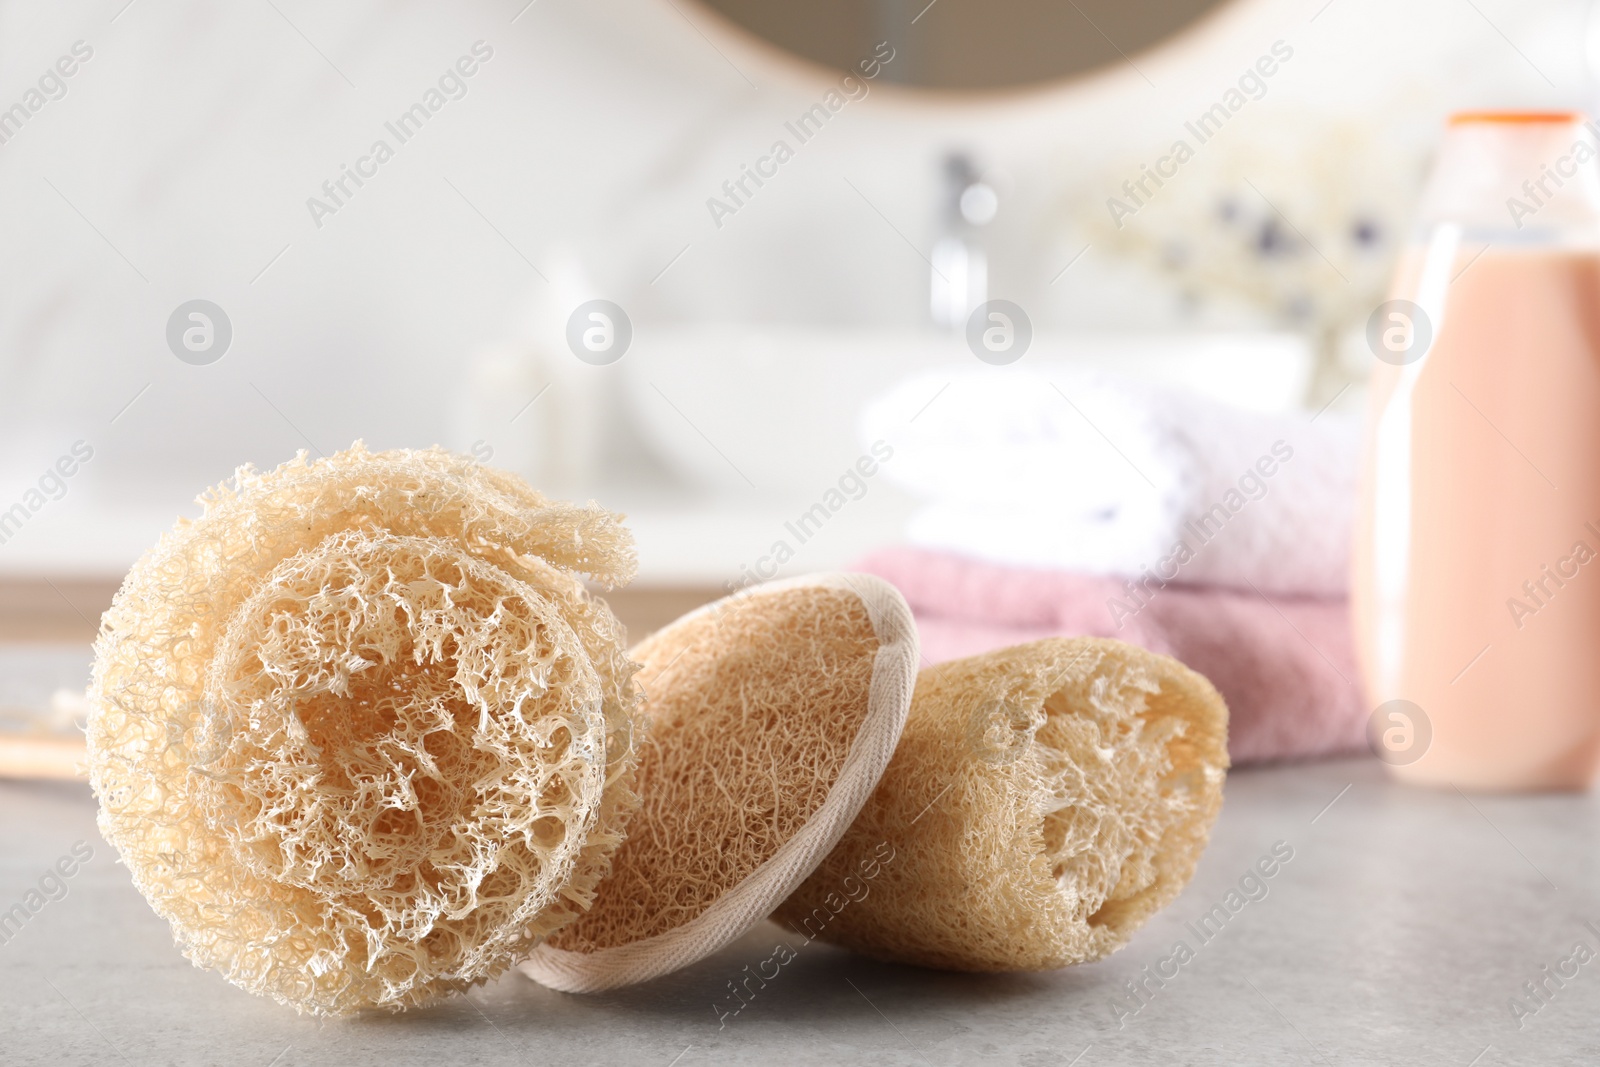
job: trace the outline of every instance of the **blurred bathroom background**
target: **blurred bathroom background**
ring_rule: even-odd
[[[639,540],[641,590],[720,590],[741,577],[867,450],[856,423],[865,403],[915,372],[977,366],[962,326],[976,301],[1002,297],[1024,310],[1033,335],[1025,361],[1103,367],[1263,409],[1360,410],[1369,353],[1361,334],[1383,291],[1444,116],[1470,107],[1586,108],[1594,102],[1590,6],[1570,0],[1076,0],[870,0],[471,0],[459,3],[149,0],[0,2],[0,274],[0,513],[25,497],[80,441],[93,451],[0,542],[0,604],[19,618],[89,625],[122,572],[196,496],[246,462],[267,468],[304,451],[446,445],[523,473],[538,487],[624,511]],[[786,574],[838,566],[897,536],[914,504],[885,480],[873,479],[781,564]],[[628,346],[615,360],[579,359],[568,335],[575,309],[594,299],[620,307]],[[222,310],[228,339],[219,359],[182,360],[168,336],[175,310],[198,299]]]

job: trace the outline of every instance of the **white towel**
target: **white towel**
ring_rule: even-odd
[[[1197,395],[1067,370],[999,368],[918,376],[865,408],[860,425],[865,440],[887,440],[895,449],[884,475],[929,503],[911,519],[907,534],[911,543],[1005,564],[1253,588],[1265,594],[1345,595],[1360,432],[1359,421],[1331,413],[1263,413],[1238,409]]]

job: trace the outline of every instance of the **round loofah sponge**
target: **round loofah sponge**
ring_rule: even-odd
[[[588,906],[638,798],[633,792],[635,691],[621,627],[578,578],[579,571],[609,585],[632,576],[632,540],[613,514],[546,500],[517,479],[439,450],[370,453],[360,446],[309,464],[303,455],[265,475],[248,468],[201,498],[202,517],[181,522],[133,567],[102,623],[90,692],[88,748],[101,829],[192,961],[302,1011],[326,1014],[417,1005],[497,976]]]
[[[826,855],[868,798],[891,757],[907,714],[918,656],[914,623],[899,591],[876,577],[842,573],[758,586],[683,617],[635,648],[650,728],[640,759],[638,787],[643,804],[591,910],[535,949],[522,970],[547,986],[571,992],[592,992],[657,977],[713,953],[768,915]]]
[[[1220,806],[1226,767],[1226,706],[1207,680],[1172,659],[1109,639],[1047,639],[922,670],[901,745],[874,796],[834,851],[772,917],[808,939],[820,938],[886,960],[969,971],[1036,970],[1095,960],[1119,948],[1148,917],[1175,898],[1192,874]]]

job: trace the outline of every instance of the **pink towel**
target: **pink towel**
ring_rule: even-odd
[[[1212,587],[1173,584],[1134,596],[1120,579],[1001,566],[922,549],[894,548],[871,554],[856,568],[882,577],[901,589],[917,618],[924,657],[934,663],[1059,634],[1115,637],[1176,658],[1213,681],[1230,708],[1230,755],[1236,764],[1364,751],[1367,713],[1354,662],[1346,604],[1343,600],[1273,597]]]

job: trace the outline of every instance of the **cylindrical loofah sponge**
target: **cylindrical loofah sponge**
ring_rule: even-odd
[[[922,670],[901,745],[873,797],[834,851],[772,917],[804,936],[836,943],[881,959],[970,971],[1036,970],[1095,960],[1121,947],[1148,917],[1175,898],[1194,870],[1220,806],[1226,766],[1226,707],[1210,683],[1175,660],[1112,640],[1047,639]]]
[[[547,500],[515,478],[439,450],[370,453],[359,445],[309,464],[303,456],[265,475],[248,469],[202,497],[202,517],[181,522],[133,567],[102,623],[90,693],[89,752],[100,827],[192,961],[302,1011],[326,1014],[417,1005],[498,975],[587,906],[633,809],[635,691],[621,627],[577,577],[581,571],[609,586],[632,576],[632,540],[613,514]]]
[[[682,618],[635,648],[650,726],[637,781],[643,805],[590,911],[534,950],[522,971],[548,986],[570,992],[593,992],[659,976],[713,953],[763,919],[822,860],[866,801],[893,754],[907,712],[918,656],[914,624],[904,600],[890,584],[866,575],[840,573],[754,587]]]

